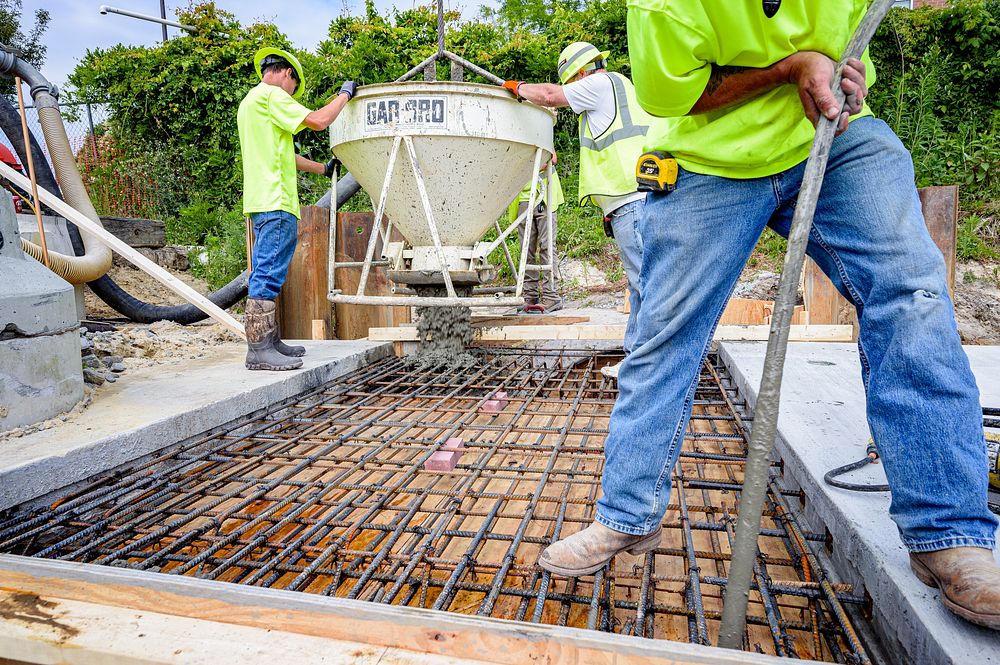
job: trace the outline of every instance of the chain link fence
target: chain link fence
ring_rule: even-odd
[[[92,201],[99,214],[111,216],[152,218],[157,216],[160,210],[158,185],[154,178],[149,175],[136,158],[125,153],[106,129],[106,123],[112,117],[108,104],[84,102],[70,102],[59,104],[71,148]],[[26,106],[27,126],[41,146],[44,155],[52,168],[50,153],[40,126],[37,109],[33,106]],[[0,142],[14,152],[9,139],[0,131]]]

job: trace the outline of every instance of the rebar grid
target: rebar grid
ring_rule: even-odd
[[[572,579],[554,577],[534,565],[544,546],[592,522],[603,465],[603,445],[617,389],[598,370],[618,358],[591,352],[480,351],[482,363],[469,369],[413,368],[400,359],[386,359],[309,392],[266,416],[186,444],[136,468],[96,482],[41,511],[15,514],[0,524],[0,552],[116,566],[468,614],[586,628],[713,645],[717,638],[747,439],[745,408],[723,367],[712,357],[704,366],[673,487],[662,546],[642,558],[622,554],[595,575]],[[830,584],[808,543],[824,537],[803,531],[783,492],[772,482],[759,543],[746,644],[749,649],[777,655],[845,662],[869,662],[843,606],[864,602],[849,585]],[[453,473],[427,472],[423,463],[451,437],[463,438],[466,449]],[[498,391],[507,391],[510,403],[495,416],[479,408]]]

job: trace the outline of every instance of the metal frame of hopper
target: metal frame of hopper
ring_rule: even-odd
[[[546,188],[546,226],[550,251],[550,265],[529,264],[527,255],[533,226],[527,221],[536,204],[540,181],[540,171],[543,149],[536,148],[528,206],[506,230],[502,230],[498,221],[494,222],[498,237],[490,243],[480,242],[473,247],[471,259],[486,259],[498,247],[502,247],[504,256],[512,273],[517,275],[513,296],[504,297],[511,287],[474,287],[472,293],[493,294],[467,297],[458,296],[454,286],[411,136],[406,135],[395,136],[375,214],[374,223],[363,262],[337,262],[336,257],[336,191],[338,174],[334,174],[329,246],[330,266],[328,273],[328,298],[331,302],[346,304],[402,306],[457,306],[478,307],[517,306],[523,304],[523,288],[527,268],[547,274],[550,283],[554,288],[556,271],[555,228],[553,223],[551,187]],[[384,210],[395,165],[401,146],[405,144],[442,274],[447,296],[439,297],[404,295],[404,289],[394,287],[392,296],[364,295],[372,267],[389,266],[389,257],[382,256],[375,260],[375,248],[380,237],[385,248],[391,236],[392,221],[383,222]],[[395,81],[407,81],[423,71],[426,77],[440,59],[452,62],[452,79],[460,79],[463,68],[500,86],[505,81],[444,48],[444,25],[443,4],[438,2],[437,51]],[[357,294],[345,294],[335,287],[335,275],[337,268],[362,268]],[[521,226],[521,253],[516,266],[505,242],[508,236]],[[551,161],[546,167],[546,178],[550,181],[552,173]]]

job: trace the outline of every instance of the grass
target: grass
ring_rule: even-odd
[[[959,260],[968,261],[986,261],[1000,258],[1000,248],[997,242],[997,232],[1000,225],[997,219],[984,219],[977,215],[971,214],[960,221],[957,236],[957,255]]]

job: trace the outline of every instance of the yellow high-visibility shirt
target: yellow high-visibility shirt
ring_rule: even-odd
[[[248,93],[239,106],[237,120],[242,157],[243,175],[243,214],[283,210],[300,218],[300,209],[297,187],[294,144],[292,137],[304,128],[303,122],[310,110],[296,101],[280,87],[261,82]]]
[[[703,94],[714,66],[765,68],[798,51],[817,51],[838,61],[867,8],[867,0],[783,0],[774,17],[766,17],[761,0],[628,0],[627,25],[632,77],[639,105],[656,117],[683,117],[669,125],[669,131],[649,130],[645,149],[667,150],[675,156],[682,167],[692,172],[734,178],[755,178],[782,172],[806,159],[816,131],[805,115],[794,84],[783,85],[736,105],[698,115],[686,115]],[[869,87],[875,80],[875,71],[866,51],[863,57]],[[861,114],[871,114],[866,105]]]

